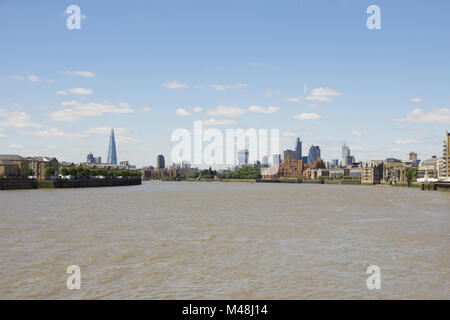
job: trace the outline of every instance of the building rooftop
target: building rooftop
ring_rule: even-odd
[[[18,155],[0,155],[0,160],[6,160],[15,161],[19,161],[17,160],[22,161],[26,159]]]

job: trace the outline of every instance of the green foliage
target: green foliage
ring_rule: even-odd
[[[248,166],[243,166],[238,169],[238,170],[222,174],[221,177],[223,179],[260,179],[261,177],[261,169],[259,168],[255,168]]]
[[[408,181],[412,181],[413,178],[417,178],[418,174],[418,169],[416,168],[411,168],[406,171],[405,176],[406,177]]]
[[[29,168],[28,171],[28,176],[34,176],[34,172],[33,169]]]
[[[56,171],[54,167],[50,166],[46,168],[45,173],[45,174],[47,177],[52,176],[54,175]]]
[[[201,178],[204,179],[212,179],[217,175],[217,171],[216,170],[212,170],[211,166],[209,169],[201,171]]]
[[[136,178],[141,176],[141,172],[132,170],[116,170],[98,169],[94,169],[84,168],[81,166],[77,167],[63,168],[62,167],[61,174],[65,176],[69,175],[77,177],[79,179],[88,179],[91,177],[104,176],[102,177],[113,178],[119,177],[126,178]]]

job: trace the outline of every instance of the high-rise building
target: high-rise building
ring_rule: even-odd
[[[92,153],[89,153],[87,156],[87,161],[86,161],[87,163],[92,164],[96,163],[94,156]]]
[[[450,181],[450,134],[447,130],[445,133],[445,139],[443,147],[443,152],[442,171],[442,176],[446,181]]]
[[[339,160],[337,159],[332,159],[331,162],[331,166],[334,168],[339,166]]]
[[[111,133],[110,137],[108,153],[107,162],[107,164],[112,164],[117,165],[118,161],[117,160],[116,145],[115,140],[114,129],[111,129]]]
[[[249,151],[247,150],[242,150],[238,152],[238,165],[241,166],[247,166],[249,162]]]
[[[157,159],[157,163],[156,168],[159,169],[164,169],[165,167],[165,159],[163,155],[158,155]]]
[[[300,138],[297,138],[296,146],[295,150],[297,157],[296,159],[299,160],[303,159],[302,158],[302,140],[301,142]]]
[[[101,164],[102,162],[102,157],[95,157],[95,163],[97,164]]]
[[[310,148],[308,156],[308,163],[312,163],[316,161],[317,159],[321,157],[321,153],[320,148],[321,147],[312,145]]]
[[[413,152],[411,152],[407,154],[407,161],[410,162],[417,160],[417,155],[418,157],[417,153]]]
[[[346,145],[345,141],[344,144],[342,146],[342,166],[346,166],[350,164],[351,164],[351,155],[350,148]]]
[[[278,165],[282,162],[281,159],[281,155],[279,154],[274,154],[272,157],[272,166],[274,166]]]
[[[269,163],[269,159],[268,156],[263,156],[262,159],[262,166],[264,167],[268,167]]]
[[[302,159],[301,159],[303,163],[303,164],[307,164],[308,162],[308,156],[302,156]]]
[[[292,160],[298,160],[296,151],[290,150],[285,150],[283,153],[283,160],[291,159]]]

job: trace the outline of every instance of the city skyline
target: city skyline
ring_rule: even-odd
[[[3,66],[0,72],[0,148],[3,154],[18,154],[26,156],[53,156],[63,161],[82,162],[90,151],[106,160],[108,137],[111,127],[115,128],[117,144],[121,147],[118,161],[126,160],[140,167],[154,165],[157,155],[164,154],[169,164],[172,145],[170,135],[177,128],[193,129],[194,120],[201,120],[218,129],[253,128],[280,129],[281,142],[280,151],[293,148],[297,137],[301,137],[305,154],[313,144],[320,147],[323,159],[341,159],[341,143],[346,140],[356,160],[381,160],[390,157],[405,159],[407,152],[415,151],[422,160],[441,154],[442,134],[450,126],[449,63],[447,56],[450,46],[444,39],[450,23],[444,16],[450,7],[448,2],[438,1],[439,10],[425,3],[378,1],[382,12],[382,30],[368,30],[365,25],[367,7],[372,1],[336,1],[325,5],[310,1],[286,1],[282,5],[254,1],[223,3],[202,2],[195,8],[176,0],[177,10],[169,12],[171,5],[152,2],[130,4],[116,3],[105,14],[103,2],[78,1],[84,17],[81,30],[68,30],[65,23],[67,15],[62,14],[69,4],[59,2],[31,3],[24,7],[12,1],[0,3],[0,32],[6,49],[0,53]]]

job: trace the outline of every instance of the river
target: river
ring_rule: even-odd
[[[11,191],[0,191],[0,299],[393,299],[450,299],[450,192],[426,192],[409,188],[325,185],[232,183],[214,182],[150,182],[140,186],[107,188]],[[66,289],[66,267],[77,264],[81,271],[81,290]],[[372,264],[381,269],[381,289],[368,290],[366,268]]]

